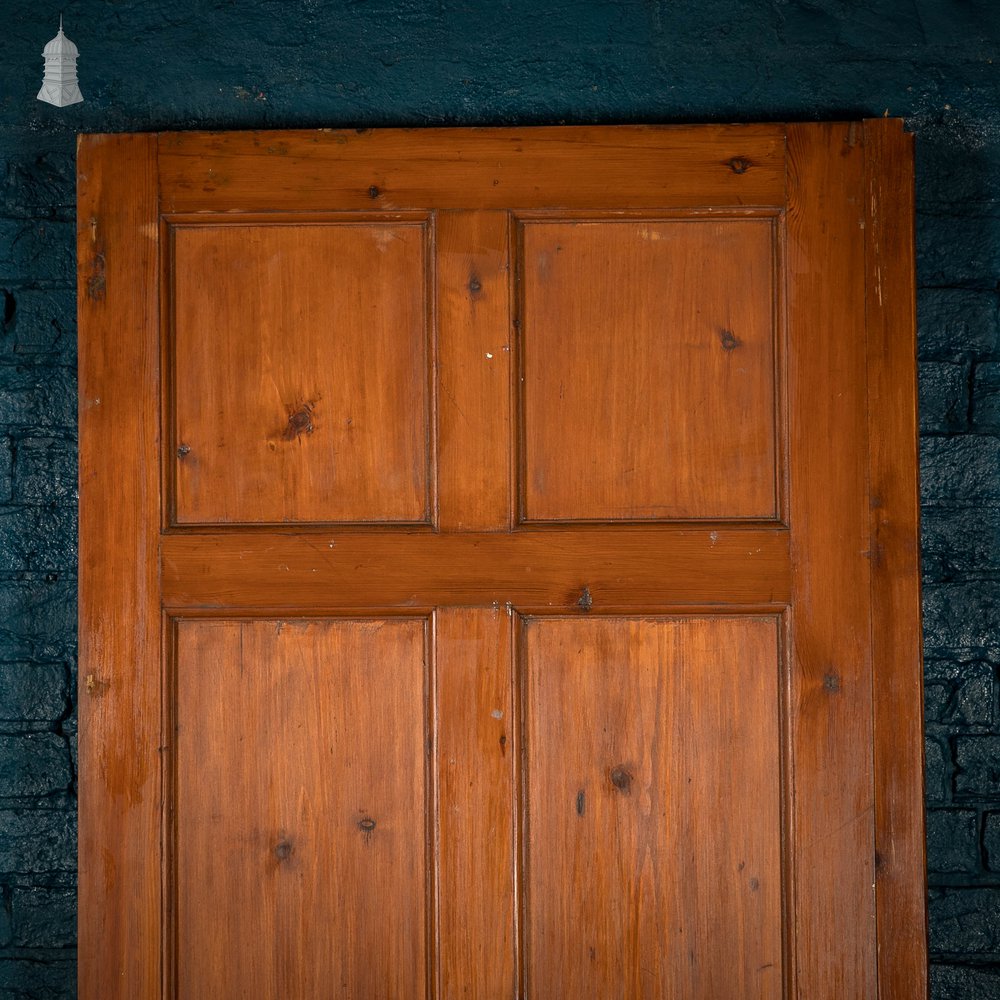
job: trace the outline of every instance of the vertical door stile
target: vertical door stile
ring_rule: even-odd
[[[866,242],[871,518],[874,707],[876,899],[879,945],[879,997],[883,1000],[904,996],[922,1000],[927,994],[926,865],[923,798],[920,568],[917,440],[913,432],[917,419],[914,271],[913,140],[896,120],[874,119],[865,122],[866,176]]]
[[[79,143],[78,249],[80,272],[78,307],[82,336],[79,355],[80,430],[79,713],[80,732],[79,951],[88,961],[81,962],[78,988],[81,1000],[157,996],[161,985],[161,664],[159,576],[159,390],[157,137],[149,135],[82,136]]]
[[[857,125],[789,126],[788,265],[790,460],[790,523],[792,542],[792,731],[794,824],[795,944],[798,994],[802,999],[873,996],[875,992],[873,767],[868,541],[866,367],[864,317],[863,146]]]

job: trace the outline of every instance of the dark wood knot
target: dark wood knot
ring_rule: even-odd
[[[625,795],[629,795],[631,790],[631,784],[633,779],[632,775],[623,763],[612,768],[609,776],[611,782],[616,789]]]
[[[722,328],[718,332],[721,345],[725,351],[730,352],[741,346],[741,342],[734,332],[728,329]]]
[[[295,440],[302,434],[313,434],[314,426],[312,419],[315,406],[314,402],[310,401],[302,405],[288,416],[287,424],[282,434],[283,439],[287,441]]]

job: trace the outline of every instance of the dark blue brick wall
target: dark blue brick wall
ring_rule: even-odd
[[[993,0],[702,0],[698,3],[649,0],[67,0],[59,4],[5,0],[0,38],[0,998],[62,998],[74,994],[75,782],[75,353],[73,221],[75,135],[78,131],[416,124],[747,121],[899,115],[918,136],[918,263],[926,637],[929,864],[933,993],[937,1000],[1000,997],[1000,715],[997,704],[1000,651],[1000,352],[997,309],[1000,274],[1000,6]],[[42,46],[53,34],[60,10],[80,51],[84,105],[59,110],[37,102]]]

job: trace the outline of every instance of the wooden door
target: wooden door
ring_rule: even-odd
[[[84,1000],[284,998],[822,1000],[925,996],[910,143],[895,120],[851,124],[256,133],[83,136],[80,147],[81,653],[80,993]]]

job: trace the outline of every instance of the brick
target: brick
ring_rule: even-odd
[[[988,658],[1000,655],[1000,582],[993,580],[979,580],[968,582],[924,585],[923,594],[925,655],[930,656],[963,656]]]
[[[51,723],[61,717],[66,709],[69,694],[66,681],[66,672],[62,664],[47,663],[46,664],[18,663],[0,663],[0,722]]]
[[[72,777],[69,748],[66,740],[53,733],[32,733],[23,735],[0,736],[0,797],[40,797],[56,791],[64,791],[69,787]]]
[[[992,668],[987,666],[978,676],[972,676],[958,682],[947,710],[941,720],[945,725],[991,727],[994,720],[995,682]]]
[[[9,947],[13,939],[12,899],[10,887],[0,885],[0,949]]]
[[[69,222],[45,220],[20,220],[0,218],[0,282],[7,283],[48,281],[72,287],[75,281],[75,225]]]
[[[922,440],[920,449],[921,497],[923,503],[966,506],[980,503],[1000,503],[1000,439],[988,436],[960,435],[952,437],[936,437]]]
[[[0,435],[0,503],[6,503],[11,500],[13,489],[13,455],[10,441],[8,437]]]
[[[996,692],[996,669],[991,663],[979,661],[928,660],[925,664],[925,718],[928,723],[946,726],[952,729],[959,727],[991,727],[994,721]]]
[[[979,868],[978,814],[972,810],[952,810],[932,809],[927,812],[927,833],[928,871],[934,873],[975,873]]]
[[[944,965],[932,964],[930,968],[930,1000],[996,1000],[1000,995],[1000,969],[952,965]]]
[[[920,431],[927,433],[952,433],[967,430],[969,405],[969,373],[967,364],[948,362],[929,361],[920,363],[918,377],[919,395]]]
[[[956,768],[954,780],[955,794],[963,798],[1000,799],[1000,736],[994,735],[955,736],[955,760]]]
[[[986,814],[984,822],[984,847],[986,868],[994,872],[1000,872],[1000,812],[993,811]]]
[[[61,948],[74,946],[76,942],[76,892],[73,888],[40,886],[12,889],[13,944],[20,947]]]
[[[74,715],[64,721],[61,726],[61,731],[68,743],[71,758],[73,777],[73,787],[72,789],[74,796],[77,792],[79,769],[78,746],[78,734],[77,719]]]
[[[921,358],[958,361],[969,356],[980,358],[988,357],[996,352],[998,341],[998,298],[996,293],[957,289],[923,289],[918,292],[918,351]]]
[[[924,715],[925,723],[929,724],[938,723],[946,710],[952,695],[952,684],[948,682],[925,681],[924,688]]]
[[[67,505],[65,500],[61,506],[0,507],[0,572],[74,572],[78,560],[78,514],[76,505]]]
[[[916,223],[917,279],[919,284],[944,286],[971,285],[993,285],[1000,270],[1000,241],[996,240],[992,226],[970,225],[967,219],[958,217],[943,218],[918,214]]]
[[[52,661],[66,660],[73,655],[76,643],[76,584],[72,577],[47,574],[43,576],[26,574],[19,580],[0,580],[0,662],[21,660]]]
[[[0,359],[8,362],[27,360],[57,360],[64,364],[70,363],[76,358],[76,299],[72,289],[47,290],[0,288]]]
[[[53,958],[49,956],[38,958],[0,957],[0,996],[6,1000],[76,1000],[76,965],[75,954],[65,958]]]
[[[4,215],[37,218],[43,217],[72,218],[74,208],[75,174],[74,158],[70,152],[46,151],[27,155],[11,160],[8,165],[6,177],[0,191],[0,204]]]
[[[920,136],[918,179],[918,213],[948,218],[968,216],[996,215],[995,206],[1000,194],[1000,180],[985,164],[1000,161],[1000,136],[983,121],[973,123],[959,111],[943,109],[943,113],[922,115],[912,125]],[[927,3],[922,6],[920,17],[928,34],[936,38],[965,34],[968,44],[976,45],[971,39],[984,40],[985,34],[972,24],[950,16],[958,8],[948,3]],[[964,146],[968,155],[975,149],[975,157],[981,168],[954,170],[956,141]],[[985,21],[974,7],[968,7],[965,12],[971,20]],[[977,85],[967,93],[977,92],[970,104],[977,103],[981,87]]]
[[[77,395],[75,374],[70,368],[35,365],[0,365],[0,425],[7,427],[24,427],[35,429],[44,427],[75,428],[77,420]]]
[[[945,800],[946,789],[949,783],[949,769],[944,751],[940,743],[935,739],[928,737],[925,741],[925,795],[928,802],[941,802]]]
[[[969,575],[1000,574],[1000,505],[981,504],[967,507],[925,507],[921,520],[922,550],[922,571],[924,579],[931,582],[942,582]]]
[[[0,809],[0,873],[40,874],[54,872],[73,872],[76,868],[76,848],[77,826],[75,813],[71,811],[18,809]]]
[[[977,365],[974,372],[972,395],[973,422],[976,429],[983,432],[994,433],[1000,432],[1000,363],[991,362]]]
[[[1000,888],[957,888],[931,891],[929,897],[930,950],[935,954],[992,955],[1000,951],[1000,920],[996,919],[1000,911]]]
[[[45,504],[60,501],[75,500],[78,496],[76,447],[72,441],[54,437],[27,437],[17,440],[14,446],[13,500],[18,503]]]

